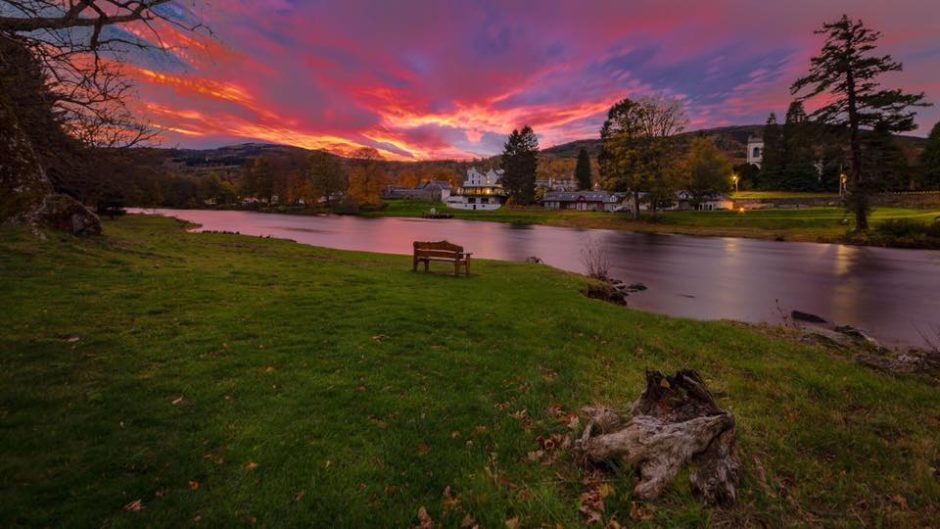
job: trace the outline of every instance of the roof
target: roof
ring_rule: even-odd
[[[617,196],[610,193],[602,191],[581,191],[577,192],[548,192],[544,194],[543,202],[547,201],[570,202],[582,201],[589,202],[618,202]]]
[[[418,184],[415,188],[428,189],[435,189],[447,190],[451,189],[451,185],[448,181],[438,180],[432,180],[430,181],[426,181]]]

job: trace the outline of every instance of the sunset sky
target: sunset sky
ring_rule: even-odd
[[[913,91],[926,91],[929,101],[940,103],[940,10],[936,0],[837,0],[595,1],[418,1],[216,0],[198,12],[215,33],[213,38],[162,31],[169,44],[186,44],[167,56],[140,57],[132,73],[139,86],[141,111],[163,131],[163,145],[202,148],[249,141],[281,143],[348,153],[362,146],[375,147],[385,158],[409,160],[471,157],[499,153],[508,131],[527,123],[534,127],[543,147],[597,135],[607,108],[620,97],[664,93],[684,100],[692,129],[763,122],[771,110],[782,115],[790,99],[787,86],[806,70],[821,41],[812,30],[845,12],[884,32],[882,49],[904,63],[906,71],[886,78],[887,83]],[[917,134],[924,135],[940,116],[937,106],[919,112]],[[178,10],[179,18],[195,16]]]

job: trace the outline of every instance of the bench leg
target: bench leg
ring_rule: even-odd
[[[427,272],[429,271],[429,259],[425,259],[424,262],[424,271]]]

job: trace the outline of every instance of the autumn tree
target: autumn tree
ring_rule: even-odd
[[[574,174],[579,189],[584,190],[590,190],[592,187],[592,175],[590,158],[586,149],[581,148],[578,154]]]
[[[920,185],[926,189],[940,189],[940,121],[932,129],[928,137],[926,146],[920,157]]]
[[[345,190],[346,176],[342,161],[336,156],[323,151],[317,151],[309,156],[309,174],[313,195],[309,197],[309,203],[313,203],[321,197],[325,198],[327,207],[332,207],[332,201],[338,193]]]
[[[707,197],[719,193],[730,191],[731,166],[725,155],[717,147],[713,137],[696,137],[691,142],[690,148],[684,166],[689,190],[693,197],[693,202],[697,204]]]
[[[505,145],[501,160],[504,173],[502,180],[502,184],[515,204],[527,205],[535,202],[535,186],[539,149],[538,140],[531,126],[526,125],[520,130],[513,130],[509,136]]]
[[[350,168],[347,173],[348,182],[346,186],[349,198],[355,202],[358,207],[375,207],[381,204],[381,192],[385,182],[385,175],[380,165],[381,157],[376,149],[365,147],[354,152],[350,164]]]
[[[671,200],[675,189],[676,161],[674,136],[683,130],[687,120],[682,105],[678,100],[661,97],[649,97],[637,100],[624,99],[614,104],[610,109],[601,130],[602,150],[598,160],[603,184],[609,191],[630,191],[634,198],[633,215],[639,216],[640,193],[649,193],[651,209],[655,212],[658,203]]]
[[[894,133],[913,130],[915,126],[912,107],[925,106],[923,93],[916,94],[906,93],[898,89],[883,89],[877,80],[882,74],[901,71],[903,66],[889,55],[874,55],[881,34],[865,26],[862,21],[850,19],[846,14],[839,20],[825,24],[816,33],[826,36],[820,54],[812,58],[810,72],[796,81],[791,87],[792,94],[801,94],[799,99],[804,101],[822,95],[827,102],[810,116],[820,123],[848,130],[850,153],[850,168],[847,186],[849,207],[855,214],[855,229],[861,231],[868,230],[869,196],[878,183],[865,178],[873,175],[864,170],[862,130],[871,128],[880,123],[885,130]]]

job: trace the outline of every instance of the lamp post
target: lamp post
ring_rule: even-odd
[[[844,172],[840,172],[839,180],[840,184],[839,192],[840,198],[844,198],[846,191],[847,177]]]
[[[739,178],[737,174],[733,173],[731,178],[734,188],[735,193],[739,192],[738,191],[738,184]]]

